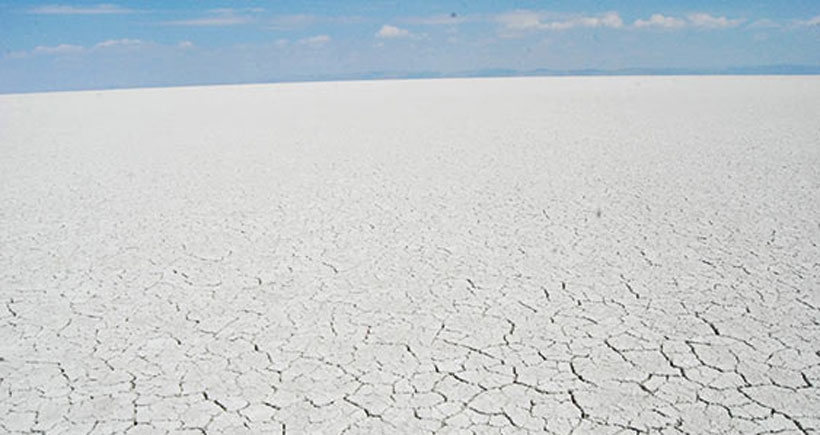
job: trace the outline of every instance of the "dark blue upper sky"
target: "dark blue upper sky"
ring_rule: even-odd
[[[708,70],[763,65],[820,65],[820,0],[703,1],[639,0],[612,2],[582,0],[570,1],[496,1],[486,0],[430,1],[201,1],[181,2],[148,0],[111,3],[20,1],[0,3],[0,92],[251,82],[355,76],[376,72],[403,74],[423,73],[450,74],[466,71],[494,69],[611,70],[636,68]]]

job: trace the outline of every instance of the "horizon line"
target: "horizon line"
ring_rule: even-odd
[[[48,88],[16,91],[0,91],[0,96],[11,95],[45,94],[75,92],[92,92],[126,90],[211,87],[226,86],[242,86],[311,83],[429,80],[513,78],[541,78],[644,77],[728,77],[735,76],[739,77],[820,76],[820,65],[794,65],[786,64],[717,68],[643,68],[601,69],[589,68],[565,70],[554,70],[547,68],[541,68],[529,70],[519,70],[503,68],[489,68],[478,70],[447,73],[430,71],[404,72],[377,71],[357,73],[317,75],[257,81],[217,81],[197,83],[139,84],[134,85],[90,87],[79,86],[75,88],[53,89]]]

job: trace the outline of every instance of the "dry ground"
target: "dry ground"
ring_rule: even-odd
[[[0,433],[23,433],[407,433],[812,433],[820,426],[820,77],[624,77],[620,78],[548,78],[327,83],[139,90],[0,96]]]

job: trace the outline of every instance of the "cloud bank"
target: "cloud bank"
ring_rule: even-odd
[[[381,27],[381,29],[376,33],[376,37],[385,39],[396,38],[400,38],[410,36],[410,31],[398,27],[386,24]]]
[[[637,19],[632,25],[637,28],[647,28],[651,27],[664,28],[680,28],[686,26],[686,21],[682,19],[677,18],[660,14],[653,14],[648,20]]]
[[[594,16],[580,16],[563,19],[556,19],[550,20],[546,18],[545,13],[526,10],[517,10],[496,16],[496,21],[509,30],[514,30],[518,31],[527,30],[552,30],[556,31],[567,30],[574,28],[594,28],[598,27],[615,28],[619,28],[623,27],[623,21],[617,12],[608,12],[602,15]]]
[[[696,13],[688,15],[689,23],[696,27],[719,29],[720,28],[731,28],[736,27],[743,23],[744,19],[729,19],[723,16],[717,17],[711,15],[707,13]]]
[[[126,14],[136,12],[132,9],[126,8],[111,4],[100,4],[93,6],[52,5],[46,5],[32,8],[27,11],[31,14],[54,15],[91,15],[114,14]]]
[[[188,19],[171,21],[167,21],[162,24],[173,26],[194,27],[219,27],[240,25],[252,22],[252,18],[246,15],[239,15],[236,10],[228,8],[222,8],[220,9],[213,9],[209,11],[210,16]],[[257,11],[255,9],[251,11]]]

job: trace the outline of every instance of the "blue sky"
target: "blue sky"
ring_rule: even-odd
[[[505,1],[501,0],[415,1],[341,1],[319,0],[293,1],[121,1],[114,3],[84,2],[0,1],[0,93],[33,91],[256,82],[376,75],[434,73],[443,75],[482,70],[675,69],[705,70],[766,65],[820,65],[820,0],[718,1],[635,0],[614,2],[596,1]]]

